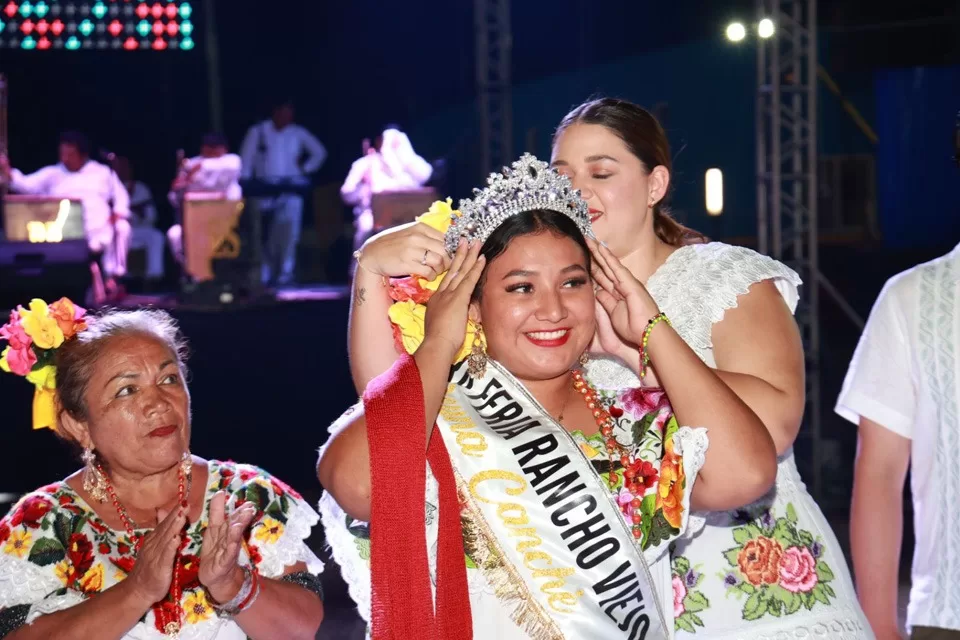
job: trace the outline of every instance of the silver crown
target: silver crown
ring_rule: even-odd
[[[474,189],[474,199],[461,199],[459,207],[460,215],[451,214],[452,222],[446,233],[445,246],[450,255],[454,254],[461,238],[482,243],[507,219],[520,213],[541,209],[553,211],[566,215],[574,221],[585,236],[594,238],[587,204],[580,196],[580,191],[573,188],[569,179],[529,153],[525,153],[520,159],[512,163],[512,168],[505,167],[501,173],[491,173],[487,180],[487,186],[484,190]]]

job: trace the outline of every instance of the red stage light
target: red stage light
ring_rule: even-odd
[[[17,4],[11,1],[5,6],[4,11],[9,18],[13,18],[13,17],[17,12],[19,8]]]
[[[137,40],[132,36],[127,38],[122,47],[126,50],[135,50],[138,46]]]
[[[123,29],[123,27],[119,20],[113,20],[108,27],[109,32],[112,36],[116,37],[120,35]]]
[[[51,48],[51,42],[47,37],[42,37],[38,42],[38,49],[45,50]]]
[[[145,4],[139,4],[136,9],[136,13],[139,18],[144,19],[148,16],[150,12],[150,8]]]
[[[169,3],[166,7],[166,17],[172,20],[176,18],[179,11],[177,5],[173,3]]]
[[[158,21],[153,24],[152,31],[154,35],[161,36],[164,31],[164,26],[162,22]]]
[[[35,26],[33,22],[28,19],[22,23],[20,29],[24,35],[29,35],[33,31]]]
[[[171,37],[176,36],[179,31],[179,25],[175,22],[169,22],[166,27],[167,34]]]
[[[36,30],[38,34],[42,36],[46,34],[49,28],[49,24],[45,20],[41,19],[36,25]]]
[[[163,50],[167,48],[167,42],[160,37],[153,42],[152,47],[155,50]]]
[[[153,17],[158,19],[162,17],[164,11],[163,6],[159,3],[155,3],[150,11]]]
[[[57,19],[51,25],[51,31],[53,35],[58,36],[62,33],[64,29],[64,25],[61,20]]]

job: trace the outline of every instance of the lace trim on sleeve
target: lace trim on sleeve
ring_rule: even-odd
[[[369,623],[371,604],[371,589],[369,559],[369,536],[365,539],[358,538],[348,530],[347,515],[326,490],[319,501],[319,510],[328,546],[334,559],[340,568],[341,576],[347,585],[350,597],[356,603],[359,614],[365,622]]]
[[[282,575],[286,567],[302,562],[306,564],[308,572],[315,574],[323,572],[324,565],[306,543],[312,529],[320,520],[319,515],[304,501],[288,494],[291,506],[287,516],[287,521],[281,536],[273,544],[265,544],[260,547],[261,560],[258,564],[259,572],[266,577],[275,578]]]
[[[36,603],[59,589],[63,588],[63,583],[54,574],[52,565],[45,568],[28,561],[5,555],[0,555],[0,609],[17,605]]]
[[[706,523],[705,518],[692,512],[690,507],[693,488],[697,475],[704,465],[709,442],[706,428],[681,427],[674,435],[674,445],[676,453],[682,456],[684,470],[687,480],[684,496],[684,526],[680,538],[687,538],[693,537],[701,531]]]
[[[647,288],[660,307],[669,317],[677,333],[703,358],[705,350],[712,347],[711,333],[712,325],[722,320],[727,309],[736,308],[738,297],[747,293],[753,284],[766,280],[772,280],[791,311],[794,312],[799,298],[797,289],[802,283],[797,273],[780,262],[746,248],[716,242],[700,245],[689,245],[674,252],[663,266],[647,280]]]
[[[61,595],[51,596],[33,604],[27,616],[26,624],[30,624],[40,617],[46,615],[62,611],[82,603],[86,600],[78,591],[68,590]]]

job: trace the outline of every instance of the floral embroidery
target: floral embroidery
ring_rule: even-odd
[[[673,437],[679,427],[663,391],[655,388],[637,388],[618,393],[598,389],[598,398],[615,421],[614,434],[618,442],[631,450],[635,459],[631,464],[625,457],[611,466],[603,439],[598,433],[588,438],[578,431],[572,433],[581,450],[594,467],[604,476],[615,475],[616,499],[629,526],[633,526],[634,497],[624,487],[624,476],[641,479],[645,492],[640,502],[641,549],[647,550],[674,538],[682,529],[686,480],[681,457],[674,450]]]
[[[134,542],[125,533],[111,530],[67,484],[60,482],[45,487],[27,496],[0,520],[0,553],[47,569],[62,585],[61,594],[71,590],[89,597],[110,587],[126,578],[135,565]],[[210,461],[207,500],[221,489],[236,497],[237,504],[252,502],[258,511],[246,544],[247,556],[256,565],[262,561],[261,548],[276,543],[284,534],[288,517],[301,497],[289,487],[256,467]],[[176,569],[183,592],[183,606],[188,624],[195,624],[214,617],[214,612],[199,581],[199,554],[206,523],[205,517],[189,526],[187,540]],[[173,613],[174,605],[169,595],[162,602],[154,605],[152,622],[146,614],[140,622],[153,625],[160,630],[160,611]]]
[[[767,615],[778,617],[795,613],[803,607],[811,611],[817,602],[828,606],[836,595],[830,583],[834,578],[831,568],[823,560],[823,543],[809,532],[798,528],[796,511],[792,504],[787,504],[785,517],[775,518],[772,511],[765,511],[759,517],[733,529],[732,534],[737,546],[723,552],[731,570],[721,576],[728,594],[745,599],[741,617],[749,622]]]
[[[702,573],[691,567],[689,560],[682,556],[675,556],[672,560],[672,575],[674,614],[674,625],[676,630],[681,630],[691,633],[696,633],[696,627],[704,627],[704,623],[698,614],[710,607],[709,599],[697,589],[705,577]]]

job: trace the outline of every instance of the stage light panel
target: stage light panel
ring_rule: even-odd
[[[177,0],[0,0],[0,49],[18,49],[30,51],[61,50],[72,51],[94,49],[173,51],[190,51],[196,46],[193,36],[194,26],[191,21],[193,10],[191,3]]]

